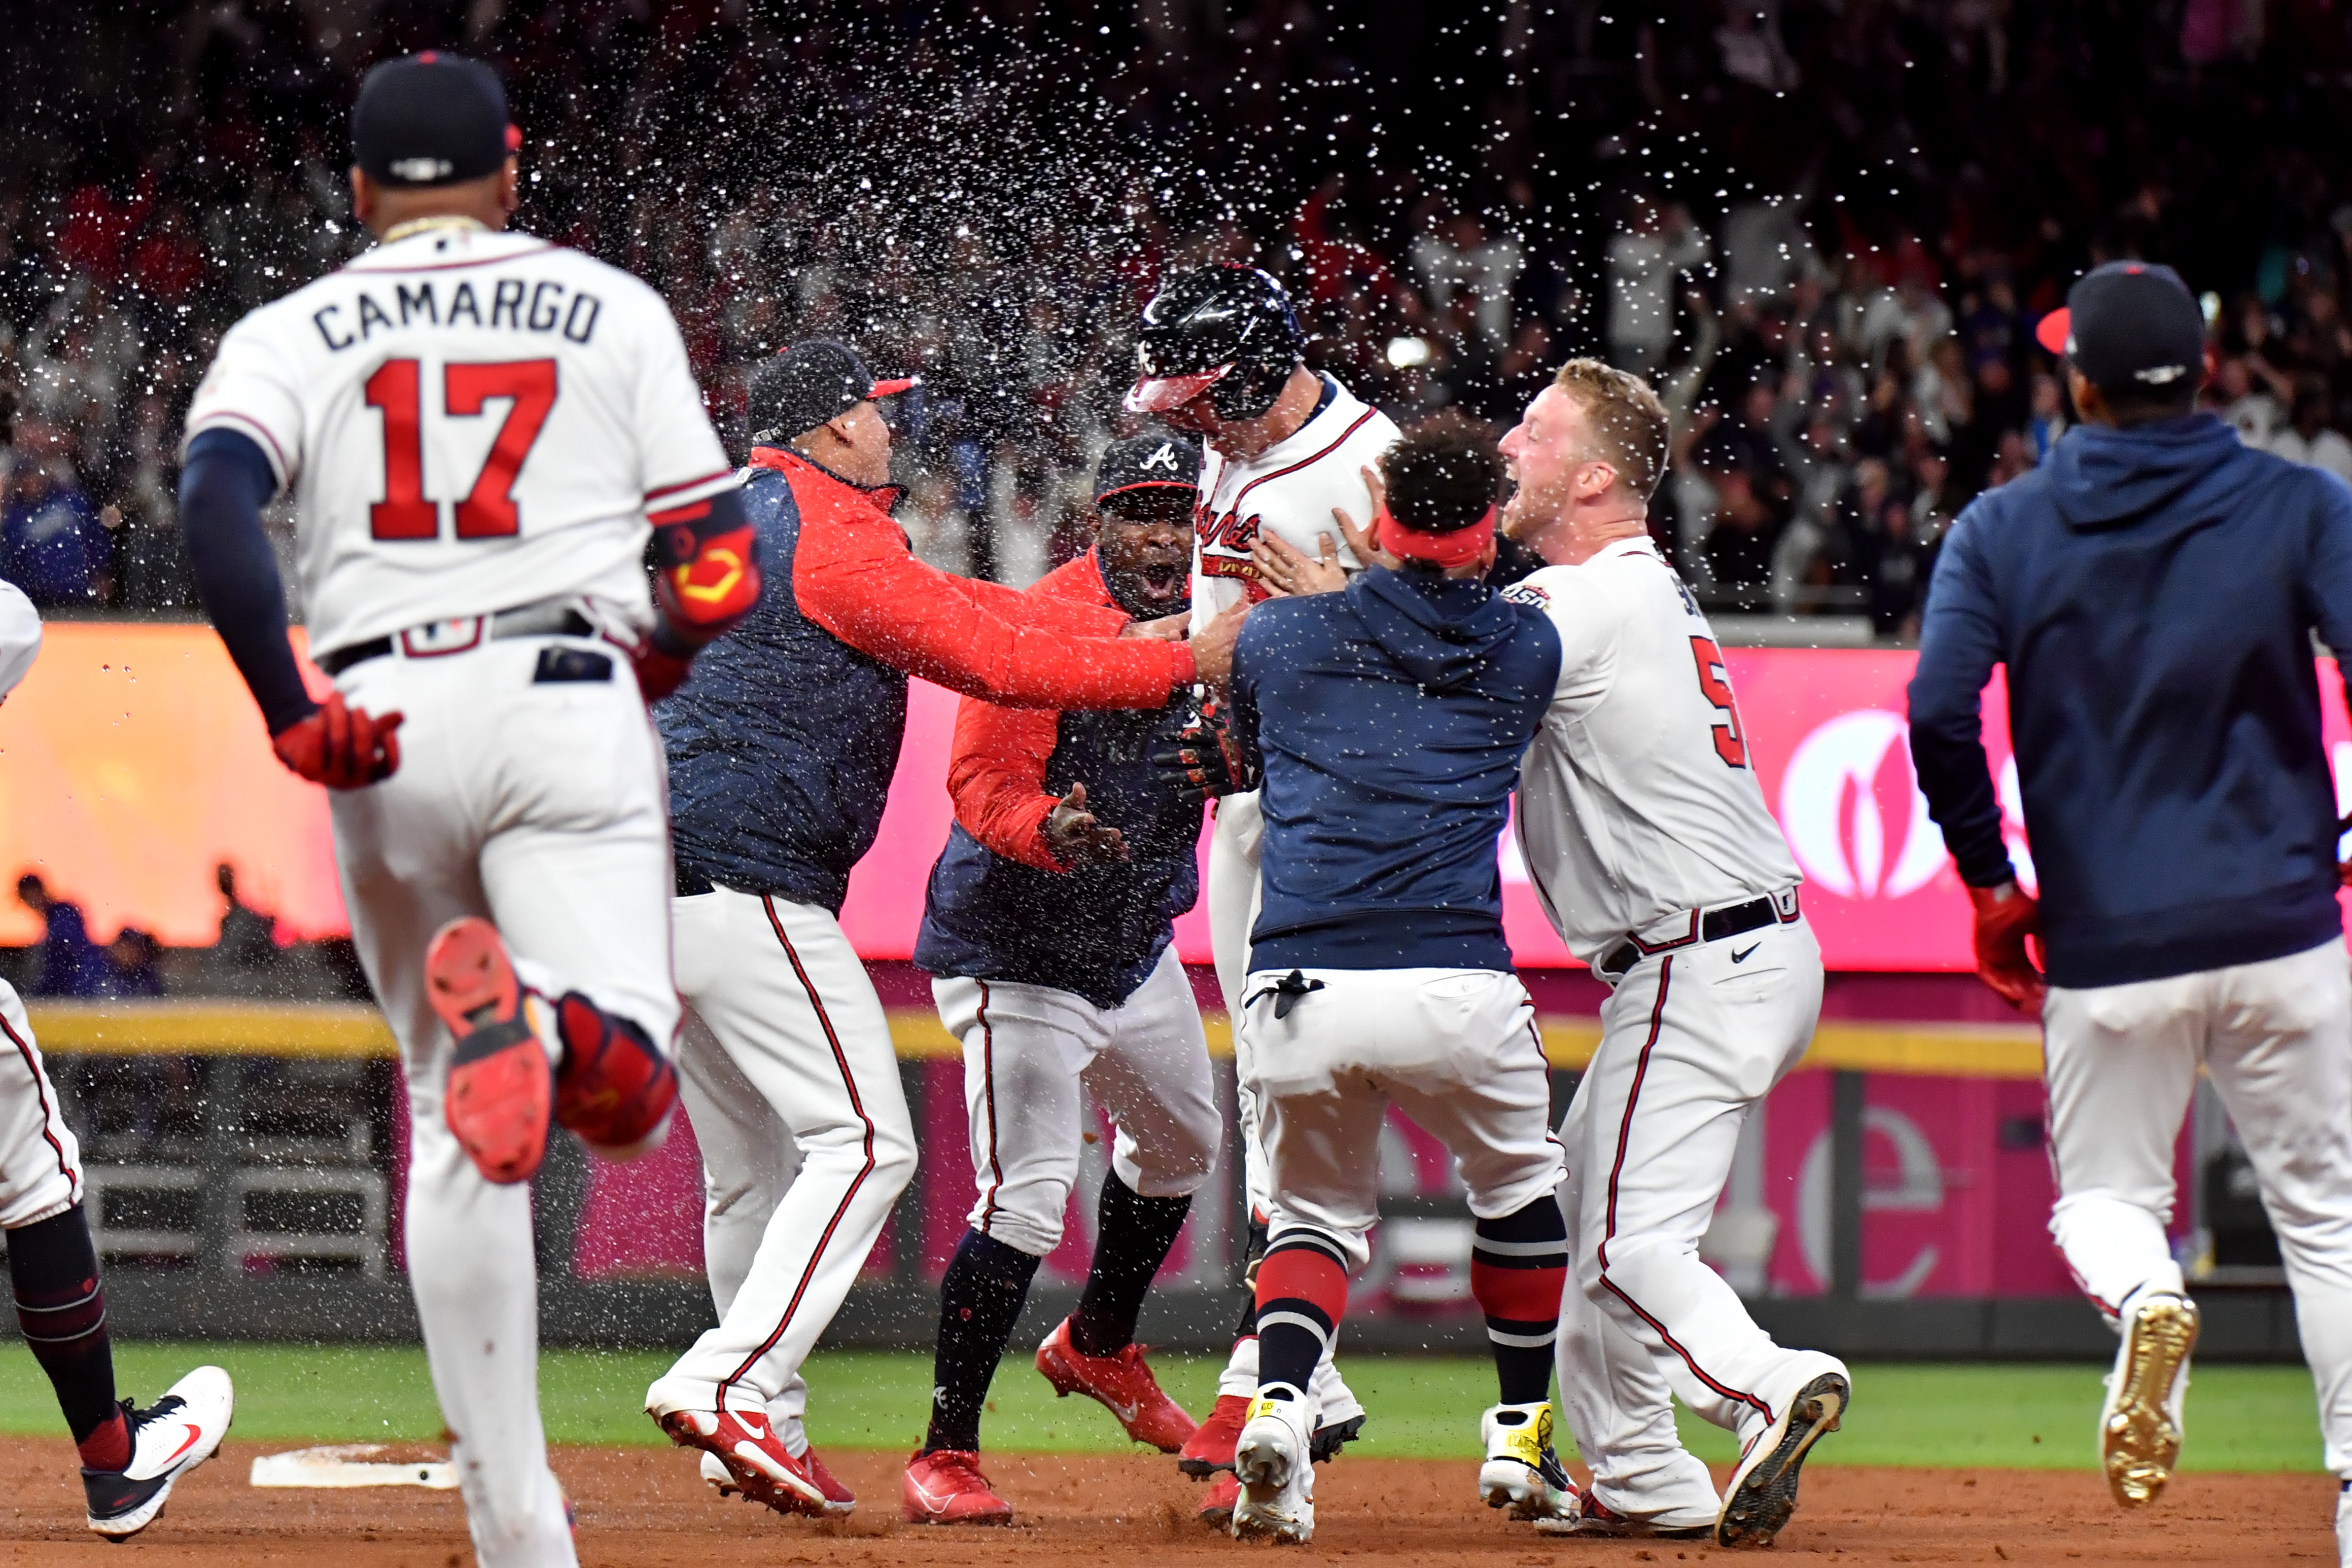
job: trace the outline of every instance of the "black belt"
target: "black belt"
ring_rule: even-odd
[[[1774,895],[1767,894],[1743,904],[1706,911],[1699,919],[1697,943],[1710,943],[1782,921]],[[1647,952],[1664,951],[1666,947],[1695,945],[1688,938],[1647,948],[1630,936],[1603,956],[1598,972],[1613,980],[1629,971]],[[1794,919],[1795,896],[1790,894],[1790,919]]]
[[[567,604],[541,603],[514,608],[482,617],[453,617],[457,621],[474,619],[488,622],[488,640],[499,640],[539,636],[594,636],[596,629],[584,614]],[[408,632],[366,640],[331,651],[316,659],[320,667],[331,677],[368,660],[392,653],[396,637],[408,637]],[[466,648],[451,648],[441,652],[458,653]]]

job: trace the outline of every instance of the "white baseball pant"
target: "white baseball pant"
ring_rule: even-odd
[[[1670,1394],[1707,1420],[1748,1437],[1809,1374],[1801,1353],[1781,1348],[1752,1322],[1733,1290],[1697,1253],[1729,1173],[1740,1130],[1751,1108],[1800,1061],[1811,1040],[1824,988],[1820,947],[1802,918],[1641,958],[1620,978],[1601,1011],[1602,1037],[1559,1129],[1570,1173],[1562,1192],[1573,1276],[1563,1304],[1557,1363],[1563,1412],[1603,1505],[1632,1518],[1715,1512],[1719,1501],[1706,1467],[1683,1448],[1675,1432]]]
[[[1258,791],[1224,796],[1216,802],[1204,888],[1216,977],[1225,1004],[1236,1061],[1237,1113],[1242,1137],[1245,1199],[1254,1218],[1267,1214],[1269,1192],[1265,1160],[1241,1031],[1242,1000],[1249,967],[1250,936],[1261,908],[1260,866],[1263,816]],[[1255,1394],[1255,1377],[1247,1392]]]
[[[576,1561],[562,1494],[547,1463],[536,1380],[537,1320],[530,1188],[486,1182],[446,1128],[442,1102],[451,1040],[426,999],[422,964],[430,937],[449,919],[481,915],[496,924],[526,983],[552,995],[577,989],[667,1047],[680,1016],[671,972],[668,909],[671,879],[662,752],[627,661],[612,646],[570,639],[501,640],[436,657],[381,656],[348,668],[336,683],[354,707],[404,713],[399,771],[381,785],[329,794],[338,865],[358,954],[400,1046],[409,1096],[412,1144],[404,1238],[432,1378],[446,1422],[473,1542],[483,1568],[567,1568]],[[608,680],[536,684],[536,659],[550,643],[592,647],[614,658]]]
[[[58,1095],[49,1079],[21,1000],[12,987],[0,980],[0,1229],[18,1228],[59,1215],[82,1199],[83,1181],[78,1141],[64,1122]]]
[[[1276,1242],[1288,1230],[1310,1228],[1341,1244],[1352,1272],[1369,1261],[1369,1232],[1379,1218],[1378,1141],[1388,1109],[1393,1103],[1454,1153],[1475,1217],[1504,1218],[1556,1189],[1561,1176],[1561,1150],[1550,1133],[1549,1073],[1531,1000],[1515,974],[1484,969],[1317,970],[1302,973],[1321,987],[1298,999],[1280,1019],[1269,988],[1282,975],[1265,970],[1250,974],[1243,1018],[1273,1184],[1270,1231]]]
[[[887,1018],[864,966],[827,909],[719,888],[674,901],[679,985],[690,1010],[680,1049],[681,1087],[704,1162],[706,1268],[720,1321],[681,1357],[647,1396],[691,1408],[767,1410],[793,1452],[805,1451],[803,1363],[857,1279],[874,1243],[917,1166],[916,1145]]]
[[[963,1042],[971,1156],[978,1190],[969,1226],[1033,1257],[1047,1256],[1062,1240],[1068,1199],[1076,1181],[1087,1098],[1105,1108],[1115,1124],[1111,1167],[1131,1190],[1145,1197],[1190,1197],[1204,1183],[1214,1163],[1223,1133],[1199,1009],[1172,945],[1145,981],[1119,1007],[1102,1009],[1066,989],[947,976],[933,979],[933,992],[943,1024]]]
[[[1213,959],[1227,1013],[1236,1068],[1236,1113],[1243,1159],[1244,1199],[1253,1220],[1262,1222],[1270,1212],[1271,1194],[1268,1168],[1241,1023],[1241,1003],[1249,967],[1250,936],[1261,908],[1260,867],[1263,816],[1259,791],[1226,795],[1216,802],[1204,891],[1211,929]],[[1328,1353],[1316,1370],[1311,1396],[1330,1425],[1364,1414]],[[1219,1396],[1255,1397],[1260,1377],[1255,1335],[1237,1340],[1219,1380]]]
[[[2145,1291],[2180,1292],[2184,1280],[2165,1237],[2175,1202],[2174,1150],[2200,1066],[2209,1073],[2252,1160],[2295,1301],[2302,1344],[2316,1385],[2326,1469],[2352,1480],[2352,965],[2340,940],[2289,956],[2154,980],[2095,988],[2050,988],[2042,1012],[2051,1144],[2059,1192],[2049,1228],[2080,1285],[2112,1323]]]

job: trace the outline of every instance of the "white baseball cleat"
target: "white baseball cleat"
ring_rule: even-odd
[[[1554,1414],[1549,1401],[1523,1405],[1498,1405],[1485,1411],[1481,1422],[1481,1443],[1485,1457],[1478,1473],[1479,1495],[1489,1508],[1507,1510],[1507,1517],[1516,1521],[1565,1520],[1575,1517],[1579,1498],[1577,1488],[1561,1467],[1553,1448]]]
[[[177,1480],[213,1456],[233,1420],[234,1391],[230,1377],[220,1366],[199,1366],[171,1387],[154,1406],[140,1411],[122,1402],[131,1449],[129,1464],[121,1472],[82,1469],[89,1529],[119,1542],[139,1533],[161,1513]]]
[[[1253,1401],[1235,1448],[1234,1471],[1242,1490],[1231,1515],[1230,1531],[1237,1539],[1304,1544],[1313,1536],[1313,1469],[1309,1451],[1315,1418],[1302,1391],[1287,1384],[1266,1385]]]
[[[2200,1315],[2194,1301],[2172,1292],[2149,1292],[2128,1306],[2123,1316],[2121,1339],[2099,1419],[2099,1456],[2110,1490],[2119,1504],[2134,1508],[2152,1502],[2168,1483],[2180,1451],[2189,1361],[2199,1332]]]
[[[1838,1429],[1851,1401],[1851,1378],[1843,1362],[1821,1353],[1801,1352],[1794,1357],[1796,1376],[1802,1379],[1781,1402],[1778,1416],[1749,1440],[1726,1489],[1715,1531],[1717,1544],[1727,1548],[1768,1546],[1794,1512],[1801,1467],[1820,1437]]]

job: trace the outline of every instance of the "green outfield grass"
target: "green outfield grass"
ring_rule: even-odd
[[[1843,1433],[1818,1451],[1817,1463],[2087,1469],[2103,1368],[2090,1365],[1905,1364],[1858,1365],[1854,1404]],[[411,1347],[118,1344],[115,1353],[122,1391],[148,1402],[185,1369],[209,1359],[229,1368],[238,1385],[237,1437],[275,1440],[435,1439],[441,1428],[421,1350]],[[2198,1370],[2190,1399],[2184,1469],[2231,1471],[2318,1469],[2320,1447],[2310,1375],[2300,1367],[2213,1366]],[[1470,1359],[1352,1356],[1345,1363],[1349,1379],[1373,1414],[1358,1451],[1373,1457],[1454,1458],[1475,1454],[1476,1413],[1494,1396],[1488,1365]],[[929,1359],[907,1354],[822,1354],[810,1364],[812,1438],[822,1447],[911,1449],[919,1438],[930,1386]],[[663,1440],[640,1410],[645,1385],[669,1364],[666,1354],[553,1351],[542,1359],[542,1399],[551,1438],[595,1446],[656,1444]],[[999,1375],[982,1437],[996,1450],[1105,1451],[1124,1446],[1108,1415],[1088,1400],[1058,1400],[1017,1354]],[[46,1380],[21,1344],[0,1348],[0,1433],[63,1436]],[[1154,1357],[1163,1385],[1196,1414],[1212,1402],[1219,1364],[1203,1358]],[[1685,1415],[1682,1431],[1694,1451],[1713,1461],[1733,1457],[1729,1437]]]

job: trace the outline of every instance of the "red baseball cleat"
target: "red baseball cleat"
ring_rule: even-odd
[[[551,1115],[552,1081],[548,1056],[532,1015],[543,1003],[520,985],[499,933],[488,920],[468,916],[448,923],[433,937],[425,958],[427,998],[457,1041],[445,1085],[445,1120],[484,1178],[499,1186],[523,1182],[535,1174],[544,1155]]]
[[[678,1091],[674,1065],[635,1025],[606,1013],[577,990],[555,1002],[553,1013],[565,1054],[554,1083],[553,1117],[606,1159],[625,1160],[651,1152],[664,1142]]]
[[[1195,1433],[1196,1422],[1161,1391],[1143,1356],[1143,1347],[1130,1343],[1111,1355],[1090,1356],[1077,1351],[1071,1341],[1069,1320],[1065,1319],[1041,1343],[1035,1356],[1035,1366],[1061,1398],[1078,1392],[1099,1402],[1117,1417],[1127,1436],[1167,1454],[1181,1451]]]
[[[908,1522],[929,1524],[1005,1524],[1013,1521],[1013,1510],[994,1493],[978,1468],[978,1454],[967,1451],[936,1450],[912,1456],[904,1476],[903,1513]]]
[[[1241,1495],[1241,1487],[1237,1477],[1230,1469],[1214,1475],[1203,1497],[1197,1515],[1202,1523],[1221,1533],[1229,1531],[1233,1513]]]
[[[724,1466],[745,1498],[788,1515],[818,1515],[847,1511],[845,1508],[828,1506],[829,1500],[805,1459],[793,1458],[764,1412],[670,1410],[655,1414],[657,1423],[675,1443],[713,1454]]]
[[[824,1497],[823,1511],[826,1515],[845,1515],[855,1511],[856,1496],[828,1470],[813,1447],[800,1456],[799,1463]],[[715,1453],[704,1449],[700,1462],[700,1477],[722,1498],[743,1496],[742,1489],[722,1459]]]
[[[1184,1474],[1202,1479],[1220,1471],[1232,1471],[1236,1446],[1251,1402],[1249,1396],[1219,1395],[1207,1419],[1200,1423],[1180,1449],[1179,1467]]]

